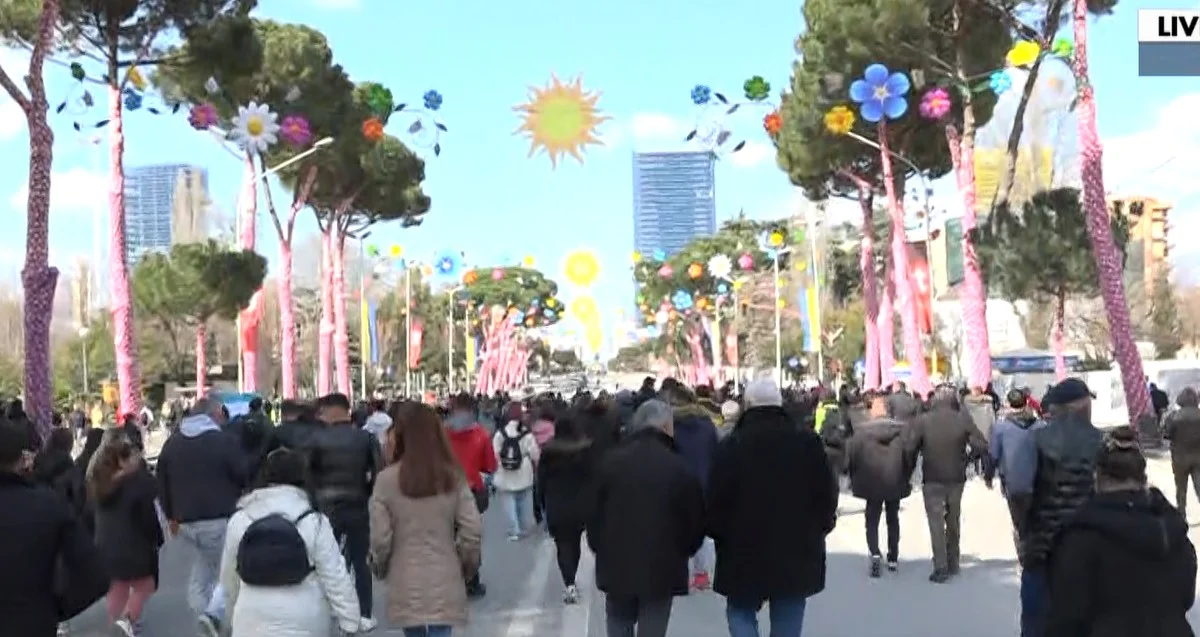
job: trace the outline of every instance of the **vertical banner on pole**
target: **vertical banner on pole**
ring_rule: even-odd
[[[814,344],[814,325],[812,319],[813,313],[813,309],[810,303],[810,297],[808,293],[811,288],[801,288],[798,293],[797,304],[800,315],[802,334],[802,347],[804,351],[809,352],[815,351]]]
[[[378,365],[380,361],[377,315],[377,304],[373,301],[368,301],[366,306],[368,314],[367,317],[367,333],[369,336],[369,359],[372,365]]]
[[[420,365],[423,340],[423,322],[414,318],[412,325],[412,329],[409,335],[407,351],[409,364],[410,368],[415,368]]]
[[[803,308],[805,312],[804,320],[806,326],[805,350],[811,352],[819,352],[823,349],[821,337],[822,329],[819,312],[819,290],[815,285],[811,285],[804,289],[805,302]]]

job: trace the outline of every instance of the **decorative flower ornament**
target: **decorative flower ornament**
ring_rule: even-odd
[[[389,257],[392,259],[400,259],[403,255],[403,247],[399,244],[392,244],[389,249]]]
[[[381,118],[387,117],[393,110],[394,104],[394,100],[392,92],[381,84],[372,84],[367,90],[365,101],[373,113],[377,116]]]
[[[141,92],[145,91],[148,85],[146,80],[137,67],[134,66],[129,68],[128,76],[128,80],[135,90]]]
[[[527,255],[522,258],[522,266],[530,269],[534,268],[536,263],[535,258],[531,255]]]
[[[691,90],[691,99],[694,104],[698,106],[702,106],[709,103],[711,101],[712,91],[710,87],[698,84]]]
[[[384,136],[384,126],[382,120],[376,117],[373,117],[366,120],[362,125],[362,132],[365,139],[370,142],[377,142]]]
[[[1070,59],[1074,53],[1074,42],[1064,38],[1059,38],[1053,41],[1051,53],[1054,55],[1064,59]]]
[[[700,278],[703,274],[703,267],[698,263],[693,263],[688,266],[687,271],[688,276],[692,279],[696,279]]]
[[[491,276],[492,280],[497,281],[503,280],[505,276],[505,272],[503,268],[496,268],[492,270]]]
[[[202,131],[207,130],[219,123],[219,115],[216,109],[212,104],[206,103],[201,103],[193,106],[189,113],[188,122],[194,129]]]
[[[846,135],[851,131],[856,121],[856,117],[853,111],[845,106],[840,105],[832,107],[824,116],[824,124],[827,130],[836,135]]]
[[[1016,67],[1027,67],[1032,65],[1038,58],[1041,54],[1041,48],[1037,43],[1026,40],[1022,40],[1015,43],[1006,56],[1006,61],[1009,66]]]
[[[784,241],[784,236],[782,232],[778,231],[772,231],[768,236],[768,245],[772,247],[778,247],[783,245]]]
[[[727,255],[721,254],[715,254],[708,260],[707,267],[709,272],[712,277],[720,279],[728,278],[732,271],[732,261]]]
[[[430,111],[435,111],[439,110],[443,103],[443,96],[436,90],[428,90],[423,95],[423,102],[426,109]]]
[[[678,290],[671,296],[671,303],[676,309],[685,311],[691,309],[694,304],[693,296],[684,290]]]
[[[379,256],[380,252],[378,247],[373,244],[369,244],[366,248],[365,252],[367,257],[375,258]]]
[[[663,325],[667,323],[669,318],[668,310],[661,309],[655,313],[654,317],[655,323],[659,325]]]
[[[658,275],[662,278],[666,279],[672,277],[674,273],[673,268],[668,264],[664,264],[658,271]]]
[[[143,106],[143,98],[140,93],[130,88],[126,88],[123,93],[123,104],[125,109],[129,111],[137,111]]]
[[[1011,89],[1012,85],[1012,80],[1010,75],[1004,70],[999,70],[994,72],[989,76],[988,85],[995,94],[999,95]]]
[[[771,85],[762,76],[755,75],[745,81],[743,85],[744,94],[747,100],[754,102],[761,102],[769,97]]]
[[[289,115],[285,116],[280,127],[280,135],[281,139],[293,147],[302,147],[307,145],[312,139],[312,134],[308,120],[301,115]]]
[[[465,285],[472,285],[478,281],[478,275],[476,271],[472,269],[465,272],[463,276],[462,280]]]
[[[220,86],[216,79],[210,76],[206,81],[204,86],[206,92],[210,95],[214,95],[220,93]]]
[[[574,251],[567,256],[565,267],[565,278],[574,285],[581,287],[587,287],[593,284],[599,275],[600,268],[598,258],[591,250],[582,249]]]
[[[631,256],[632,263],[637,264],[642,261],[642,254],[638,251],[634,251]]]
[[[276,143],[278,133],[280,128],[277,122],[278,115],[271,111],[269,105],[261,104],[252,101],[247,106],[239,107],[234,129],[234,137],[241,147],[248,152],[255,153],[263,153]]]
[[[456,276],[462,267],[462,254],[454,252],[444,252],[435,261],[434,267],[439,275],[450,277]]]
[[[653,253],[653,259],[656,261],[665,261],[667,257],[666,252],[661,249],[655,249]]]
[[[738,259],[738,266],[743,270],[749,270],[753,269],[754,265],[754,260],[752,256],[748,253],[743,253]]]
[[[944,88],[938,87],[934,87],[924,93],[919,105],[919,111],[923,118],[934,120],[938,120],[945,116],[950,110],[952,106],[950,95]]]
[[[782,131],[783,122],[780,113],[777,111],[773,111],[764,117],[763,124],[765,131],[772,137],[776,136]]]
[[[860,105],[860,113],[864,120],[872,123],[899,118],[907,111],[908,103],[906,96],[911,87],[909,79],[902,73],[892,73],[883,64],[871,64],[865,69],[863,79],[856,80],[851,84],[849,92],[850,98]]]

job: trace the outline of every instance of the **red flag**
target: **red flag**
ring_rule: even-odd
[[[419,320],[414,320],[412,326],[407,349],[409,367],[412,368],[416,367],[420,364],[423,338],[423,323]]]

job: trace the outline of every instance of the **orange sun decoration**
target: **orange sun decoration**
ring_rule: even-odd
[[[513,134],[525,134],[531,141],[529,154],[530,158],[540,149],[549,156],[552,167],[556,168],[559,159],[564,155],[570,155],[583,164],[583,153],[588,145],[603,145],[596,129],[598,125],[612,118],[601,114],[597,106],[601,93],[583,90],[582,78],[576,78],[574,82],[563,83],[553,76],[550,84],[544,88],[530,87],[529,102],[513,107],[514,111],[522,113],[523,123]]]

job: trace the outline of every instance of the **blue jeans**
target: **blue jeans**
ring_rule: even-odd
[[[405,637],[450,637],[452,632],[452,627],[448,625],[425,625],[427,626],[407,627],[402,629]]]
[[[503,491],[501,499],[508,523],[508,532],[510,536],[519,536],[531,526],[532,516],[532,487],[519,491]]]
[[[209,610],[223,609],[223,594],[218,606],[214,601],[214,592],[218,584],[226,531],[228,520],[224,518],[180,523],[179,528],[179,538],[194,549],[195,555],[191,570],[188,591],[188,602],[191,609],[197,616]],[[225,620],[224,616],[217,616],[217,620]]]
[[[1020,585],[1021,615],[1021,630],[1020,637],[1044,637],[1045,617],[1048,596],[1048,584],[1045,571],[1039,568],[1030,569],[1022,569]]]
[[[801,637],[807,599],[799,596],[799,598],[778,598],[765,600],[768,605],[770,624],[770,637]],[[762,601],[747,604],[727,599],[726,616],[731,637],[761,637],[757,615],[762,606]]]

